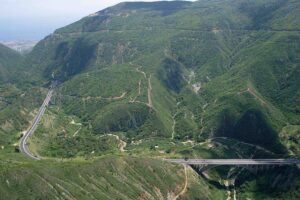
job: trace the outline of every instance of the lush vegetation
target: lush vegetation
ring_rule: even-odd
[[[10,167],[6,167],[8,163],[1,160],[0,185],[1,198],[8,199],[70,199],[141,199],[149,198],[152,199],[162,199],[173,198],[183,190],[185,183],[185,169],[181,166],[168,164],[158,160],[124,157],[104,157],[106,158],[86,161],[82,160],[66,161],[50,160],[37,163],[29,163],[27,160],[22,163],[15,161],[10,161]],[[192,170],[188,169],[186,173],[188,186],[183,199],[194,199],[199,195],[206,199],[219,198],[223,198],[226,194],[217,191],[213,186],[207,187],[203,179],[199,180]]]
[[[32,183],[28,188],[33,188],[35,169],[42,178],[49,173],[48,179],[38,179],[51,185],[38,191],[56,191],[59,197],[63,191],[67,198],[88,196],[105,198],[109,193],[120,199],[144,197],[139,194],[145,189],[134,187],[142,181],[137,178],[126,185],[135,188],[126,192],[116,190],[117,185],[122,183],[120,171],[129,169],[118,163],[126,162],[138,169],[143,168],[153,161],[137,161],[131,158],[117,159],[111,155],[156,157],[215,158],[244,158],[287,157],[299,155],[300,95],[300,32],[300,3],[295,0],[271,0],[245,1],[202,0],[190,2],[122,3],[91,15],[58,30],[38,43],[31,53],[24,58],[8,49],[0,46],[0,88],[1,92],[0,107],[0,145],[4,146],[3,152],[7,153],[18,150],[14,146],[34,113],[46,91],[39,86],[47,87],[53,78],[59,83],[46,113],[29,143],[30,149],[35,153],[50,160],[35,165],[27,164],[4,170],[2,177],[10,177],[15,169],[18,175],[28,171],[23,181]],[[282,169],[282,176],[278,177],[279,170],[272,170],[269,174],[253,176],[246,172],[224,167],[213,170],[209,174],[212,180],[193,179],[185,198],[196,199],[195,193],[200,191],[204,199],[224,198],[218,193],[210,193],[217,188],[225,194],[225,186],[213,180],[229,178],[230,174],[239,175],[236,188],[239,198],[269,199],[299,199],[299,173],[293,168]],[[173,190],[167,187],[169,182],[177,183],[172,173],[177,166],[172,166],[167,173],[170,178],[157,187],[152,176],[158,178],[161,171],[129,172],[124,179],[130,180],[138,173],[148,173],[146,193],[154,198],[167,197],[167,191]],[[102,161],[89,161],[91,165],[69,161],[60,165],[66,166],[66,171],[59,169],[60,163],[51,164],[51,158],[75,159],[79,158],[92,159],[99,156],[108,156]],[[107,170],[109,164],[115,167],[108,173],[101,173],[94,177],[90,173],[99,167]],[[107,185],[102,185],[103,176],[112,177],[111,191],[106,189]],[[71,172],[88,173],[84,178],[68,176]],[[2,191],[10,191],[9,184],[2,181]],[[208,187],[205,195],[197,186]],[[287,179],[282,189],[277,183]],[[44,195],[33,189],[39,199]],[[154,161],[155,167],[163,165],[158,161]],[[54,171],[43,167],[50,164]],[[17,199],[19,189],[13,194]],[[75,180],[79,185],[71,185]],[[94,188],[102,188],[98,193]],[[94,184],[87,184],[89,179]]]
[[[192,139],[198,141],[216,136],[224,136],[263,146],[277,153],[282,153],[290,151],[279,139],[278,134],[286,124],[298,125],[300,121],[298,110],[299,102],[299,61],[299,35],[295,13],[299,7],[296,1],[271,1],[243,2],[200,1],[192,3],[187,2],[129,3],[124,3],[97,13],[56,31],[55,33],[39,43],[28,58],[46,78],[56,78],[62,81],[57,93],[57,104],[68,115],[76,115],[82,124],[87,124],[94,134],[123,131],[144,137],[156,135],[181,139]],[[278,30],[278,18],[283,16],[287,8],[291,9],[282,28]]]
[[[20,66],[23,61],[24,58],[17,52],[1,44],[0,45],[0,83],[2,84],[11,82],[16,81],[17,75],[16,73],[21,74],[17,72],[19,68],[20,70]]]
[[[0,44],[0,144],[1,152],[12,152],[17,150],[17,145],[23,130],[27,128],[29,120],[31,120],[34,116],[36,109],[42,101],[45,90],[39,86],[35,87],[34,84],[37,80],[32,75],[25,72],[23,68],[24,57],[7,47]]]

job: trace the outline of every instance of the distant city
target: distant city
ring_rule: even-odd
[[[1,41],[0,39],[0,43],[4,44],[4,45],[9,47],[10,48],[23,54],[26,53],[30,52],[35,45],[37,44],[38,40],[32,40],[24,41],[26,40],[22,41],[14,40],[8,41],[10,40],[5,41],[3,40]]]

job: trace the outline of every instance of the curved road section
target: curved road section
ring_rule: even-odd
[[[27,142],[29,138],[34,132],[37,126],[45,112],[46,109],[51,99],[53,92],[53,87],[52,85],[42,105],[39,110],[38,114],[36,115],[32,124],[30,127],[26,132],[21,139],[20,144],[20,151],[27,156],[35,160],[41,160],[41,157],[38,156],[33,154],[29,149],[27,143]]]

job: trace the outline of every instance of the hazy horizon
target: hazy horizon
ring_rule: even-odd
[[[78,20],[85,16],[121,2],[124,2],[124,0],[65,0],[46,0],[42,1],[36,0],[2,0],[0,10],[1,13],[0,18],[0,40],[39,40],[50,34],[55,30]],[[142,0],[149,2],[154,0]],[[128,0],[131,1],[139,1],[137,0]]]

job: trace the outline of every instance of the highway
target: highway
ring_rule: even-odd
[[[300,165],[300,159],[163,159],[168,162],[181,164],[194,165],[237,165],[235,166],[244,165],[280,165],[278,166],[285,165]]]
[[[300,159],[163,159],[163,160],[168,162],[181,164],[192,165],[206,165],[204,166],[212,165],[216,166],[217,165],[231,165],[235,166],[246,165],[280,165],[278,166],[287,165],[296,165],[300,166]],[[33,154],[29,149],[27,143],[29,138],[34,132],[37,126],[45,112],[46,109],[50,101],[53,94],[53,92],[54,84],[52,84],[44,101],[40,108],[38,113],[35,117],[32,124],[28,130],[26,132],[21,139],[20,144],[20,151],[25,155],[35,160],[41,160],[41,157],[38,156]]]
[[[28,130],[26,132],[21,139],[19,147],[20,147],[20,151],[25,155],[35,160],[41,160],[41,158],[39,156],[35,155],[31,152],[30,151],[27,144],[29,137],[33,134],[45,111],[51,99],[53,92],[53,87],[52,85],[43,103],[40,108],[38,113],[35,117],[32,124]]]

